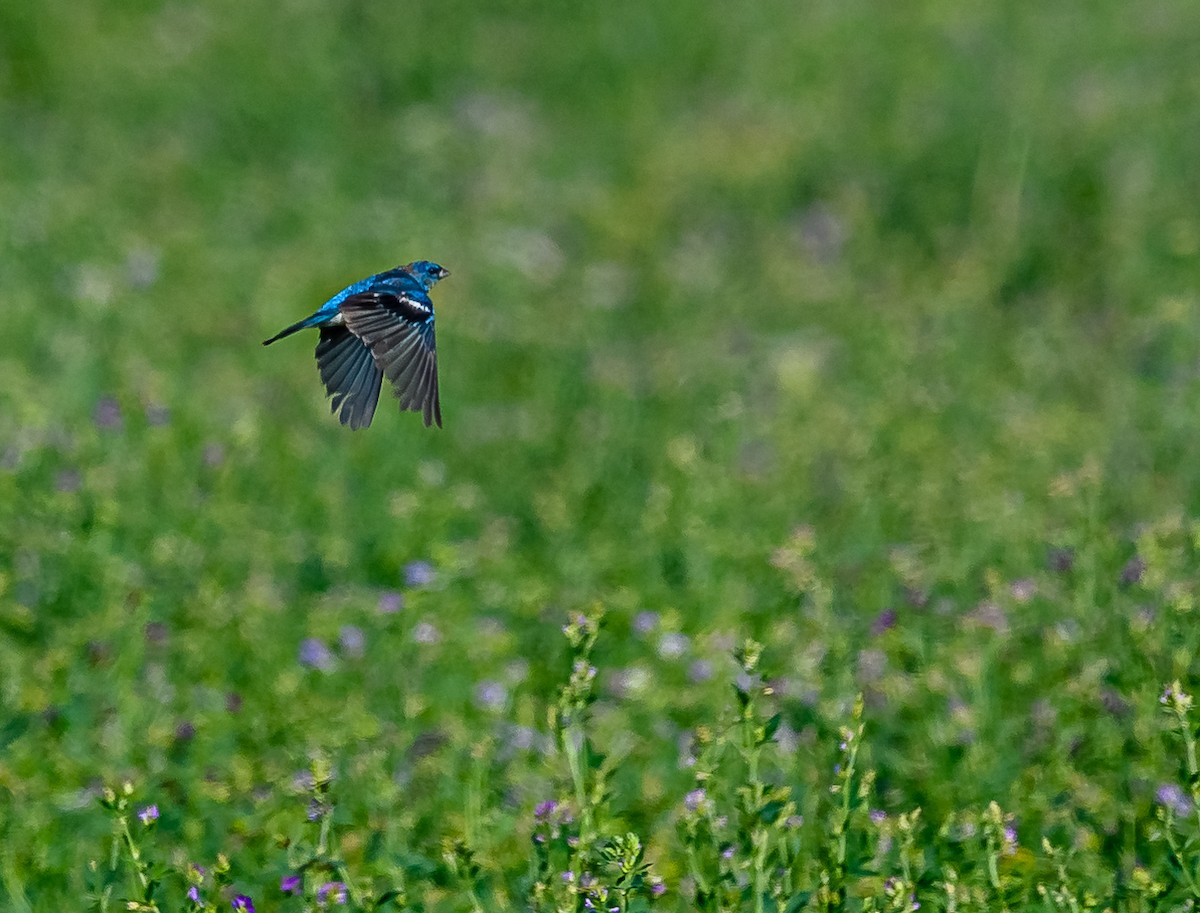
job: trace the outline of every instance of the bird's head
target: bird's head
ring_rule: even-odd
[[[429,289],[439,281],[449,275],[449,271],[440,265],[430,261],[420,260],[410,264],[407,269],[420,283],[425,289]]]

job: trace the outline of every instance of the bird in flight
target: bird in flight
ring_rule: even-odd
[[[263,342],[264,346],[311,326],[320,330],[315,359],[331,402],[331,409],[343,425],[355,429],[368,427],[373,419],[384,375],[392,384],[403,410],[422,412],[425,425],[442,425],[438,388],[433,302],[427,292],[450,273],[442,266],[422,259],[354,282],[327,300],[313,315],[286,328]]]

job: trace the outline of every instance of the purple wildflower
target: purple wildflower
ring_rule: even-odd
[[[97,428],[105,430],[119,429],[123,422],[121,410],[117,401],[111,397],[103,397],[96,404],[93,415],[93,421]]]
[[[1159,804],[1169,809],[1179,816],[1185,816],[1191,813],[1191,802],[1181,788],[1174,784],[1168,783],[1160,786],[1156,792],[1156,799]]]
[[[378,612],[382,614],[394,614],[398,612],[403,608],[404,602],[402,594],[396,591],[390,590],[381,593],[378,600]]]
[[[347,887],[344,883],[335,881],[323,884],[317,891],[317,903],[324,906],[331,898],[334,903],[340,905],[346,904],[348,897],[348,891]]]
[[[1013,582],[1010,586],[1010,593],[1015,601],[1022,604],[1030,601],[1037,593],[1037,584],[1032,578],[1022,578]]]
[[[288,894],[299,895],[302,890],[302,879],[300,875],[293,874],[293,875],[284,876],[281,880],[280,885],[280,889],[283,893]]]
[[[698,659],[691,664],[688,671],[689,680],[694,683],[699,683],[710,680],[714,674],[713,664],[709,660],[703,659]]]
[[[193,903],[198,905],[201,904],[201,900],[198,887],[194,885],[188,888],[186,895],[187,899]]]
[[[404,569],[405,582],[408,587],[415,588],[424,587],[433,583],[436,577],[436,573],[432,565],[426,561],[413,561],[406,565]]]
[[[693,812],[697,811],[705,802],[707,797],[704,788],[697,788],[686,794],[684,801],[685,807],[688,811]]]
[[[565,883],[573,883],[575,879],[575,873],[569,870],[561,873],[561,880]]]
[[[302,665],[312,668],[316,668],[326,672],[332,670],[334,663],[334,658],[331,652],[324,642],[317,638],[307,638],[300,644],[299,655],[299,661]]]
[[[1017,848],[1017,833],[1014,827],[1007,825],[1004,829],[1004,845],[1002,849],[1003,854],[1007,856],[1015,855]]]
[[[734,855],[735,851],[733,845],[728,845],[722,850],[721,854],[721,858],[727,860],[732,859]]]
[[[537,820],[545,820],[557,810],[558,804],[555,800],[551,799],[542,802],[537,805],[534,810],[534,815]]]
[[[688,650],[690,643],[689,638],[685,635],[676,631],[662,635],[658,647],[658,655],[664,659],[676,659],[680,657]]]
[[[422,621],[413,628],[412,637],[415,642],[421,644],[429,645],[438,643],[441,639],[440,631],[432,624],[426,621]]]
[[[495,681],[485,681],[480,683],[476,690],[476,699],[483,708],[492,712],[498,712],[503,709],[508,699],[508,692],[504,685]]]
[[[635,632],[643,635],[652,631],[659,624],[659,617],[657,613],[650,611],[641,611],[634,617],[633,626]]]
[[[160,815],[158,807],[155,803],[141,809],[138,813],[138,817],[144,826],[148,826],[157,821]]]
[[[876,809],[870,811],[869,816],[872,823],[879,825],[886,821],[888,815],[884,811]]]
[[[1068,573],[1073,567],[1075,558],[1074,550],[1068,547],[1057,547],[1050,550],[1047,557],[1047,563],[1050,569],[1058,573]]]
[[[665,882],[659,881],[654,881],[651,886],[651,892],[654,897],[661,897],[667,890]]]
[[[170,411],[168,407],[157,404],[150,404],[145,407],[145,418],[148,424],[153,427],[159,427],[168,424],[170,420]]]
[[[252,899],[246,895],[239,894],[235,896],[232,902],[232,909],[237,913],[255,913],[255,908]]]
[[[346,625],[341,628],[339,634],[339,642],[342,650],[346,655],[357,658],[362,657],[365,651],[365,635],[361,628],[353,625]]]
[[[1140,583],[1147,567],[1145,560],[1141,557],[1136,555],[1124,565],[1120,574],[1119,581],[1121,586],[1126,587]]]
[[[898,617],[897,612],[891,608],[886,609],[876,618],[871,627],[870,632],[873,636],[879,636],[896,625]]]

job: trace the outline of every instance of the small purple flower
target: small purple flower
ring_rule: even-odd
[[[346,625],[341,628],[339,634],[339,642],[342,650],[346,655],[356,658],[363,657],[365,650],[365,635],[361,628],[353,625]]]
[[[144,826],[148,826],[157,821],[160,815],[158,807],[155,803],[141,809],[138,813],[138,817]]]
[[[689,649],[690,641],[686,635],[676,632],[663,634],[658,645],[658,655],[664,659],[678,659]]]
[[[1056,547],[1049,550],[1047,558],[1047,564],[1050,569],[1058,573],[1067,573],[1073,568],[1075,559],[1074,550],[1068,547]]]
[[[248,895],[237,894],[232,901],[232,908],[235,913],[255,913],[255,908],[252,900]]]
[[[633,624],[634,631],[639,634],[644,635],[650,632],[656,628],[659,622],[659,617],[657,613],[650,611],[642,611],[637,614],[634,619]]]
[[[1140,583],[1146,570],[1147,566],[1146,562],[1142,557],[1134,555],[1124,566],[1120,574],[1119,581],[1121,586],[1127,587]]]
[[[502,710],[508,701],[508,693],[503,684],[495,681],[485,681],[480,683],[476,690],[476,698],[481,707],[494,713]]]
[[[378,600],[378,612],[381,614],[394,614],[402,610],[404,603],[403,595],[396,591],[392,590],[388,590],[381,593]]]
[[[733,845],[728,845],[722,850],[721,854],[721,858],[727,860],[732,859],[735,853],[735,849]]]
[[[432,624],[426,621],[423,621],[415,626],[412,633],[412,637],[415,642],[421,644],[430,645],[438,643],[441,639],[440,631]]]
[[[1022,604],[1027,603],[1037,594],[1037,584],[1032,578],[1022,578],[1013,582],[1010,586],[1010,593],[1015,601]]]
[[[286,894],[299,895],[302,890],[302,879],[300,875],[293,874],[282,878],[280,884],[280,890]]]
[[[201,902],[199,891],[197,886],[193,885],[187,890],[186,895],[187,899],[193,903],[199,905]]]
[[[714,674],[713,664],[709,660],[703,659],[698,659],[691,664],[688,671],[689,680],[694,683],[699,683],[710,680]]]
[[[331,898],[334,903],[340,905],[346,904],[348,897],[348,891],[347,887],[344,883],[335,881],[323,884],[317,891],[317,900],[318,904],[324,906]]]
[[[870,811],[869,816],[872,823],[879,825],[886,821],[888,815],[884,811],[876,809]]]
[[[870,632],[873,636],[879,636],[896,625],[898,617],[897,612],[891,608],[886,609],[876,618],[871,627]]]
[[[1003,854],[1007,856],[1015,855],[1017,848],[1017,832],[1011,825],[1007,825],[1004,829],[1004,845],[1002,849]]]
[[[661,881],[654,881],[651,886],[651,892],[654,897],[660,897],[666,892],[667,888],[665,883]]]
[[[168,407],[158,404],[150,404],[145,407],[145,418],[148,424],[153,427],[159,427],[164,426],[170,422],[170,411]]]
[[[561,880],[565,883],[569,884],[574,882],[575,878],[575,873],[569,870],[561,873]]]
[[[334,667],[334,658],[331,652],[324,642],[317,638],[307,638],[300,644],[299,655],[299,661],[302,665],[328,672]]]
[[[1162,695],[1158,699],[1158,703],[1162,704],[1166,707],[1174,707],[1174,705],[1183,703],[1187,697],[1177,680],[1172,682],[1164,686]]]
[[[1191,813],[1191,802],[1181,788],[1174,784],[1167,783],[1160,786],[1156,792],[1156,800],[1163,806],[1168,808],[1179,816],[1185,816]]]
[[[405,582],[408,587],[415,588],[428,586],[433,583],[436,577],[436,573],[432,565],[426,561],[413,561],[406,565],[404,569]]]
[[[553,798],[542,802],[537,805],[534,810],[535,819],[541,820],[545,820],[551,816],[558,808],[558,804]]]
[[[96,404],[93,415],[93,420],[96,427],[105,430],[111,430],[120,428],[123,422],[121,410],[117,401],[111,397],[103,397]]]
[[[684,804],[686,809],[691,812],[696,812],[705,802],[707,797],[704,788],[697,788],[687,793],[684,800]]]

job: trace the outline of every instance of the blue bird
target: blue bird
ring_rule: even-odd
[[[319,370],[331,402],[331,409],[343,424],[355,429],[368,427],[373,419],[384,375],[392,383],[403,410],[423,412],[425,426],[442,425],[438,386],[433,304],[427,292],[450,272],[434,262],[420,260],[356,281],[327,300],[313,315],[290,326],[263,342],[264,347],[307,327],[319,327],[320,337],[315,351]]]

